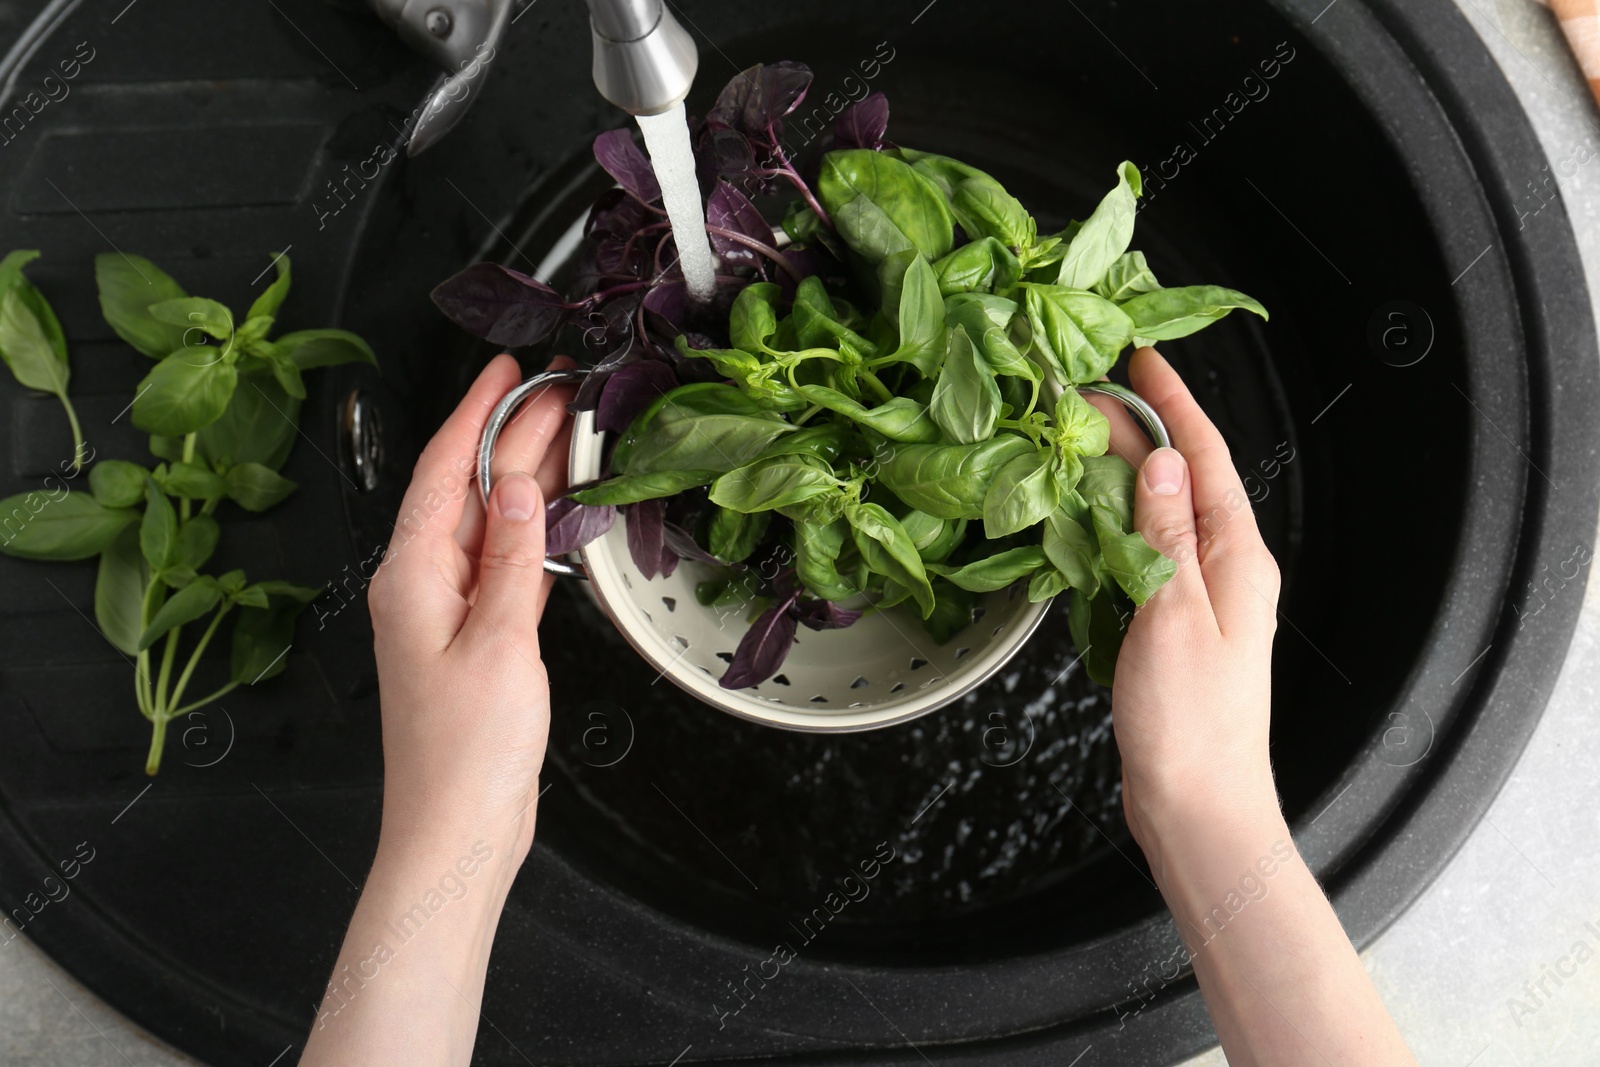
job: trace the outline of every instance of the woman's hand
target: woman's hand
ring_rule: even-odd
[[[1178,564],[1177,574],[1134,615],[1118,659],[1113,697],[1115,731],[1124,766],[1124,807],[1131,831],[1149,852],[1157,822],[1178,806],[1276,803],[1268,754],[1271,648],[1276,627],[1279,572],[1258,531],[1249,501],[1223,439],[1170,365],[1153,348],[1136,351],[1129,368],[1133,389],[1159,412],[1175,447],[1153,450],[1120,406],[1096,396],[1092,400],[1112,417],[1112,448],[1136,467],[1135,526],[1151,545]]]
[[[549,689],[536,631],[551,583],[544,571],[544,500],[564,490],[570,428],[565,411],[572,389],[554,386],[528,402],[502,433],[496,448],[493,492],[486,513],[475,479],[479,439],[491,409],[520,379],[516,360],[502,354],[485,368],[459,406],[424,450],[401,508],[391,545],[369,591],[382,705],[385,779],[381,851],[477,834],[512,843],[519,863],[531,842],[538,777],[544,756],[550,719]]]
[[[1273,786],[1269,754],[1271,648],[1276,627],[1279,578],[1223,439],[1170,366],[1151,348],[1137,351],[1130,364],[1131,386],[1156,409],[1169,431],[1175,448],[1152,450],[1124,411],[1091,397],[1112,420],[1112,448],[1137,467],[1134,524],[1150,543],[1179,565],[1175,576],[1136,612],[1120,652],[1113,691],[1114,728],[1123,760],[1124,813],[1171,911],[1230,1064],[1337,1063],[1404,1065],[1415,1064],[1313,875],[1295,850]]]

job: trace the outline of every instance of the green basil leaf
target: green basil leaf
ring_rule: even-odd
[[[21,385],[65,398],[70,372],[64,354],[58,354],[39,319],[28,306],[21,292],[15,290],[4,294],[0,304],[0,356]]]
[[[941,519],[913,509],[899,518],[911,539],[924,563],[941,563],[963,542],[968,520]]]
[[[297,483],[280,475],[270,468],[258,463],[242,463],[229,468],[225,477],[228,497],[245,509],[251,511],[264,511],[282,501],[297,487]]]
[[[964,328],[980,354],[997,375],[1023,378],[1031,382],[1039,382],[1042,376],[1037,365],[1027,358],[1012,337],[1013,324],[1026,325],[1026,319],[1017,318],[1022,308],[1014,301],[984,293],[964,293],[946,298],[946,324]]]
[[[972,613],[977,601],[976,595],[942,580],[932,582],[935,598],[934,611],[922,621],[925,629],[940,646],[946,644],[973,623]]]
[[[242,569],[234,569],[216,577],[219,587],[225,596],[234,597],[246,586],[247,579],[245,573]]]
[[[53,498],[40,490],[0,499],[0,553],[26,559],[68,561],[89,558],[103,551],[123,529],[139,519],[139,512],[128,508],[109,508],[96,501],[90,493],[69,491],[63,496]]]
[[[269,364],[274,378],[287,395],[298,400],[305,400],[306,391],[299,367],[274,344],[268,350],[267,360]]]
[[[765,534],[771,522],[771,512],[763,511],[748,514],[722,507],[716,507],[708,526],[708,548],[712,555],[728,563],[739,563],[749,557]]]
[[[1021,279],[1021,269],[1016,257],[1006,246],[994,237],[985,237],[956,249],[933,265],[938,281],[939,291],[946,297],[963,292],[986,292],[1009,288]]]
[[[198,431],[196,455],[219,470],[241,463],[258,463],[273,470],[282,468],[297,436],[300,401],[287,395],[271,377],[253,373],[241,374],[232,396],[219,419]]]
[[[162,572],[174,559],[177,535],[177,514],[170,501],[154,481],[146,482],[146,506],[140,529],[140,547],[145,559],[153,571]]]
[[[978,354],[962,326],[950,329],[948,349],[942,370],[936,382],[929,413],[948,439],[956,443],[969,444],[986,440],[993,436],[1002,398],[993,371]]]
[[[865,442],[847,426],[839,423],[825,423],[817,425],[808,426],[779,438],[760,455],[760,460],[783,455],[808,455],[823,461],[831,468],[845,451],[862,452],[866,450]]]
[[[803,455],[786,455],[758,461],[722,475],[711,485],[710,500],[721,507],[744,513],[767,511],[786,507],[837,491],[842,484],[822,462]]]
[[[150,435],[149,440],[149,449],[151,453],[159,458],[174,462],[182,461],[184,447],[184,438],[159,435]]]
[[[877,346],[848,327],[835,309],[827,287],[817,275],[813,274],[796,286],[789,321],[794,324],[794,343],[802,348],[837,348],[841,339],[848,340],[855,350],[864,355],[877,355]]]
[[[1119,257],[1112,265],[1105,276],[1094,288],[1097,293],[1119,304],[1140,294],[1158,290],[1162,287],[1149,267],[1143,252],[1130,251]]]
[[[89,471],[89,485],[94,499],[103,506],[116,508],[135,506],[144,499],[149,471],[139,465],[119,460],[100,460]]]
[[[781,298],[780,286],[769,282],[755,282],[740,291],[732,306],[729,323],[730,338],[735,348],[751,353],[761,353],[767,350],[767,341],[778,331],[778,316],[776,305]]]
[[[1126,461],[1113,454],[1082,458],[1083,472],[1076,486],[1076,492],[1087,507],[1099,506],[1109,509],[1119,518],[1121,531],[1126,532],[1132,529],[1135,471]],[[1092,521],[1086,512],[1082,517],[1082,522]]]
[[[97,625],[106,638],[124,654],[133,655],[139,651],[144,595],[150,579],[149,569],[139,550],[139,531],[131,523],[125,526],[100,554],[95,591],[94,608]]]
[[[719,373],[740,384],[761,371],[762,363],[758,357],[740,349],[696,349],[689,344],[687,335],[679,335],[675,341],[678,351],[686,357],[704,359],[711,363]]]
[[[710,484],[719,475],[716,471],[703,470],[699,471],[663,471],[645,475],[619,476],[568,494],[578,503],[591,506],[624,505],[676,495],[686,489]]]
[[[1047,517],[1043,528],[1042,547],[1053,567],[1071,587],[1088,596],[1093,596],[1099,591],[1100,581],[1094,565],[1100,550],[1094,536],[1064,508],[1059,508]]]
[[[1108,687],[1116,681],[1117,655],[1122,649],[1122,638],[1129,631],[1124,621],[1126,600],[1117,593],[1115,585],[1100,590],[1100,595],[1092,598],[1076,593],[1072,593],[1072,601],[1067,610],[1067,625],[1091,681]]]
[[[247,319],[244,323],[236,328],[234,335],[234,344],[243,350],[258,354],[257,350],[268,343],[264,339],[275,323],[271,316],[256,316]]]
[[[1052,438],[1063,448],[1085,456],[1098,456],[1104,454],[1109,446],[1110,424],[1106,416],[1081,396],[1075,388],[1064,388],[1056,403]]]
[[[57,360],[64,365],[69,361],[64,331],[52,307],[42,294],[23,273],[24,268],[41,254],[36,250],[16,250],[0,259],[0,305],[12,293],[16,294],[24,306],[33,316]]]
[[[202,576],[183,587],[165,601],[140,636],[138,650],[146,650],[169,631],[207,614],[221,601],[223,593],[215,579],[208,576]]]
[[[1002,467],[983,498],[983,515],[986,538],[995,540],[1021,531],[1041,521],[1059,506],[1059,490],[1053,475],[1057,460],[1053,448],[1046,447],[1016,457]]]
[[[322,367],[358,362],[378,366],[375,353],[365,340],[351,332],[338,329],[314,329],[293,332],[277,338],[274,343],[301,371]]]
[[[285,669],[288,651],[293,641],[295,619],[307,602],[298,596],[270,595],[268,608],[243,607],[234,629],[230,667],[231,679],[239,684],[252,685],[281,673]]]
[[[189,500],[205,500],[226,496],[227,484],[224,478],[208,468],[179,461],[171,463],[160,483],[164,491],[170,495]]]
[[[218,340],[226,340],[233,336],[233,321],[231,312],[224,304],[204,298],[184,296],[159,302],[148,306],[148,314],[158,322],[184,329],[186,338],[183,347],[195,347],[205,344],[203,340],[190,337],[189,331],[197,329]]]
[[[1072,237],[1059,266],[1055,280],[1058,285],[1079,290],[1090,289],[1104,278],[1115,261],[1126,252],[1134,230],[1137,198],[1142,193],[1142,182],[1137,168],[1131,162],[1124,162],[1118,167],[1119,182],[1105,197]]]
[[[1071,587],[1067,577],[1053,567],[1048,566],[1035,574],[1029,583],[1027,593],[1030,603],[1037,603],[1051,599]]]
[[[289,597],[302,604],[309,604],[324,592],[325,586],[314,587],[304,586],[282,580],[268,580],[255,583],[251,586],[275,597]]]
[[[1075,385],[1098,380],[1110,369],[1134,335],[1134,322],[1116,305],[1094,293],[1070,288],[1029,283],[1026,290],[1026,309],[1036,348],[1046,358],[1065,384]]]
[[[645,474],[663,471],[710,470],[721,474],[751,462],[782,435],[794,432],[796,427],[743,394],[736,388],[718,383],[697,383],[679,387],[659,398],[625,431],[612,453],[612,468],[622,474]]]
[[[1142,605],[1177,572],[1177,564],[1150,546],[1139,532],[1126,533],[1122,532],[1121,519],[1113,510],[1097,505],[1091,508],[1096,533],[1107,572],[1136,605]]]
[[[99,254],[94,262],[101,310],[106,321],[121,338],[145,355],[161,359],[185,347],[186,325],[174,325],[157,320],[148,312],[151,305],[187,296],[177,283],[148,260],[142,257],[113,252]]]
[[[814,595],[827,600],[844,600],[862,593],[861,586],[843,576],[837,565],[848,531],[848,523],[838,520],[823,524],[800,521],[795,523],[796,576],[801,585]]]
[[[937,276],[928,261],[919,256],[913,256],[903,274],[897,313],[899,345],[890,355],[880,358],[880,362],[907,362],[912,364],[926,377],[933,377],[938,371],[944,357],[947,338],[944,305]]]
[[[906,505],[939,518],[952,519],[977,519],[983,517],[983,501],[999,471],[1012,460],[1036,451],[1027,438],[1004,432],[987,441],[971,445],[910,444],[896,447],[879,468],[878,480]]]
[[[1037,224],[1018,199],[1009,194],[999,182],[985,174],[968,178],[955,187],[951,208],[956,220],[970,237],[995,239],[1008,249],[1020,250],[1032,246],[1037,238]]]
[[[1194,333],[1219,320],[1235,309],[1248,310],[1267,320],[1269,314],[1260,303],[1245,294],[1223,287],[1201,285],[1143,293],[1123,303],[1120,309],[1130,317],[1137,335],[1154,341],[1178,339]]]
[[[973,592],[984,593],[1002,589],[1050,564],[1043,549],[1037,546],[1025,546],[1004,551],[973,561],[961,567],[954,567],[938,564],[929,565],[928,570],[943,577],[958,587]]]
[[[208,561],[214,552],[220,538],[220,527],[214,518],[208,515],[197,514],[182,522],[176,535],[172,560],[173,566],[188,571],[196,571]]]
[[[207,362],[192,362],[187,351],[177,351],[155,365],[139,385],[132,407],[133,424],[155,435],[180,436],[194,432],[216,421],[226,409],[237,385],[238,375],[234,366],[217,358]]]
[[[228,595],[230,600],[237,605],[266,609],[270,606],[270,598],[266,592],[255,586],[245,586]]]
[[[261,317],[276,318],[280,308],[288,294],[291,284],[290,260],[287,255],[279,253],[275,256],[273,262],[276,272],[275,280],[268,287],[251,305],[246,316],[247,322]]]
[[[923,564],[909,535],[895,518],[878,504],[858,503],[847,508],[845,516],[850,525],[854,541],[868,567],[874,572],[892,580],[909,589],[925,618],[932,614],[934,607],[933,591]]]
[[[934,184],[900,160],[871,149],[832,151],[824,157],[817,191],[842,240],[874,266],[890,254],[912,247],[931,262],[949,253],[953,243],[953,218],[944,196]]]
[[[876,407],[869,408],[837,391],[824,386],[802,385],[799,392],[810,402],[842,415],[859,425],[866,427],[893,441],[908,443],[931,443],[940,440],[941,434],[938,426],[930,417],[926,406],[908,397],[900,396]]]
[[[887,153],[911,165],[914,170],[932,183],[946,200],[953,200],[957,188],[968,179],[985,179],[993,181],[992,177],[982,170],[950,157],[898,146]]]

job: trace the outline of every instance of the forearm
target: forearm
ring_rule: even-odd
[[[1180,807],[1151,834],[1146,850],[1158,885],[1179,926],[1223,1048],[1234,1067],[1296,1063],[1382,1065],[1415,1063],[1323,893],[1296,850],[1270,787],[1224,805]]]
[[[404,1063],[468,1064],[477,1030],[483,984],[495,930],[524,849],[519,847],[520,832],[512,827],[489,828],[470,824],[431,834],[427,838],[383,839],[344,941],[301,1064],[355,1067]]]

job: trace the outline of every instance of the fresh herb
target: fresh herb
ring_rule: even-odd
[[[1118,167],[1116,185],[1082,221],[1042,236],[1034,216],[991,175],[960,161],[887,142],[888,102],[876,93],[844,110],[811,182],[783,149],[783,121],[804,99],[811,73],[797,63],[755,66],[731,82],[693,132],[713,245],[720,259],[716,297],[700,306],[688,302],[650,164],[625,130],[601,135],[594,156],[619,185],[595,205],[570,296],[495,264],[476,264],[437,287],[434,301],[461,326],[499,344],[528,345],[568,328],[601,356],[576,400],[614,440],[604,478],[551,504],[550,520],[564,549],[587,543],[623,514],[635,563],[648,578],[690,558],[710,569],[696,593],[706,605],[752,604],[753,621],[721,682],[728,689],[757,685],[779,670],[799,625],[832,629],[904,602],[941,643],[969,624],[976,595],[1024,582],[1033,602],[1072,592],[1071,627],[1092,677],[1109,685],[1126,621],[1176,570],[1132,528],[1132,468],[1108,452],[1110,423],[1074,387],[1102,378],[1129,346],[1184,337],[1240,308],[1267,317],[1256,300],[1215,285],[1162,289],[1142,254],[1130,248],[1142,179],[1131,163]],[[780,235],[754,205],[789,193]]]
[[[177,282],[143,257],[106,253],[95,261],[100,303],[105,319],[122,339],[156,362],[137,388],[131,406],[132,423],[149,433],[154,466],[102,458],[89,469],[87,491],[23,493],[0,501],[0,514],[9,517],[0,552],[25,559],[69,561],[99,556],[94,609],[103,636],[135,662],[135,703],[153,727],[145,772],[154,775],[159,769],[168,724],[243,685],[252,685],[283,672],[297,614],[322,590],[274,580],[250,582],[243,570],[204,573],[221,537],[216,512],[226,500],[252,513],[274,507],[297,487],[280,474],[296,435],[305,370],[349,362],[377,362],[364,340],[343,330],[309,330],[268,338],[291,284],[289,259],[276,258],[277,277],[239,320],[221,303],[187,295]],[[0,352],[21,385],[56,394],[66,408],[75,441],[74,473],[85,460],[83,436],[67,395],[67,351],[61,327],[45,299],[20,273],[39,253],[19,250],[0,261]],[[228,679],[204,697],[186,699],[206,651],[229,615],[234,618]],[[183,629],[205,622],[180,666]],[[591,525],[577,543],[597,534]]]

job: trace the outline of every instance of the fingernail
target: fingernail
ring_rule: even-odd
[[[1143,469],[1143,476],[1150,491],[1157,495],[1173,495],[1179,492],[1182,486],[1186,468],[1184,458],[1174,449],[1163,447],[1152,452],[1145,462]]]
[[[495,499],[500,515],[509,520],[521,522],[532,518],[536,506],[538,493],[536,484],[530,476],[522,472],[512,472],[502,477],[496,488]]]

